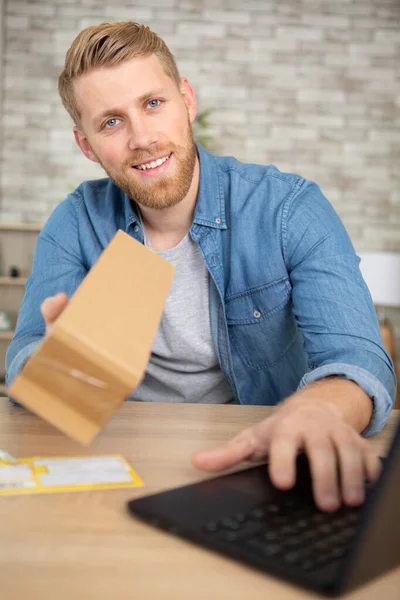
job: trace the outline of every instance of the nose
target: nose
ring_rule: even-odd
[[[131,151],[147,149],[158,141],[158,137],[157,134],[148,118],[144,117],[139,118],[137,117],[130,123],[129,140],[129,148]]]

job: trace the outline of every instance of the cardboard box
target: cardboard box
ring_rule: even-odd
[[[10,396],[81,444],[88,444],[123,402],[129,392],[137,386],[143,377],[151,352],[152,343],[159,325],[174,273],[174,266],[120,230],[112,240],[70,300],[66,308],[57,320],[8,390]]]

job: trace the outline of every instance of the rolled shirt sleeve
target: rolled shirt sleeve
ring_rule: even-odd
[[[362,433],[363,436],[368,437],[377,433],[382,429],[385,424],[393,404],[393,397],[379,379],[365,369],[354,365],[339,363],[332,363],[317,368],[312,371],[305,374],[300,383],[298,388],[299,390],[312,383],[319,380],[333,375],[337,375],[345,379],[353,381],[361,387],[371,399],[374,405],[372,417],[368,426]]]

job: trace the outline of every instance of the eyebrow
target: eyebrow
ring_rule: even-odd
[[[93,119],[93,125],[95,126],[101,123],[105,118],[113,116],[118,113],[122,112],[120,108],[116,107],[115,108],[109,109]],[[158,90],[153,90],[145,93],[138,97],[136,101],[140,104],[143,104],[146,100],[155,96],[165,95],[166,91],[165,89],[156,89]]]

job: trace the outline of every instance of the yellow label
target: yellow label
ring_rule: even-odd
[[[127,488],[143,486],[143,481],[122,455],[118,454],[110,455],[79,456],[71,457],[35,457],[18,459],[15,464],[4,460],[0,462],[0,496],[43,493],[49,493]]]

